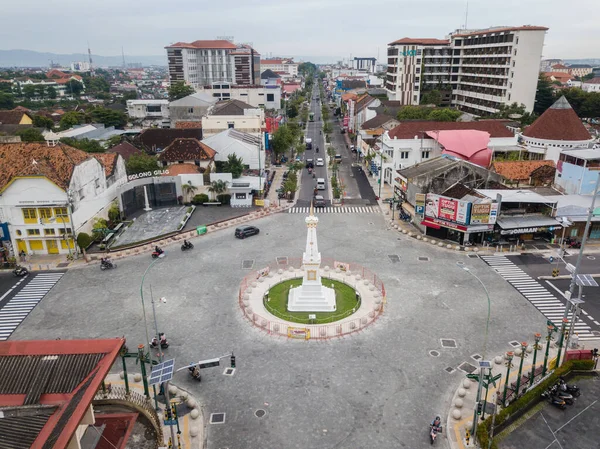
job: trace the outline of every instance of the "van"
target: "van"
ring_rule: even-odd
[[[323,178],[317,178],[317,189],[320,190],[325,190],[326,188],[325,179]]]

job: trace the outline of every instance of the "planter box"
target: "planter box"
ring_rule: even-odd
[[[223,204],[220,202],[207,202],[203,203],[203,206],[220,206]]]

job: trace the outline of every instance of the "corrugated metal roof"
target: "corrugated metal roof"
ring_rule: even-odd
[[[0,449],[29,449],[48,420],[57,407],[51,406],[37,406],[28,408],[24,407],[0,409],[4,413],[4,417],[0,421]]]

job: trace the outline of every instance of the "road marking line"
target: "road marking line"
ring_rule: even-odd
[[[560,431],[563,428],[580,415],[595,404],[595,403],[599,401],[596,400],[593,402],[587,407],[577,414],[572,418],[555,431],[556,432]]]

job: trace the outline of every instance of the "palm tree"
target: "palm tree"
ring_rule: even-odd
[[[210,187],[208,189],[209,192],[213,193],[213,199],[214,199],[219,195],[225,193],[227,190],[228,181],[218,180],[212,182]]]
[[[192,184],[191,180],[189,180],[187,184],[182,184],[182,189],[184,196],[188,197],[193,196],[193,194],[197,191],[197,187],[193,185]]]

